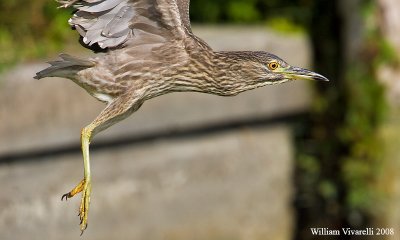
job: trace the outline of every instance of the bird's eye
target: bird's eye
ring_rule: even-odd
[[[276,62],[272,62],[268,64],[269,69],[271,70],[275,70],[279,68],[279,64]]]

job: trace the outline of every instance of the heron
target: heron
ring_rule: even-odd
[[[83,179],[70,191],[62,196],[62,200],[71,198],[82,192],[79,212],[81,235],[87,227],[90,199],[92,187],[89,154],[89,145],[95,135],[129,116],[140,108],[145,101],[171,92],[197,92],[225,96],[234,96],[242,92],[270,85],[283,83],[296,80],[306,80],[329,81],[326,77],[314,72],[290,65],[276,55],[261,51],[215,51],[205,42],[192,32],[189,14],[190,0],[58,0],[61,8],[76,8],[68,23],[79,33],[81,45],[96,52],[92,57],[80,58],[61,53],[59,60],[49,62],[49,67],[37,73],[34,78],[59,77],[70,79],[98,100],[103,102],[107,105],[92,122],[81,130],[81,144],[84,167]]]

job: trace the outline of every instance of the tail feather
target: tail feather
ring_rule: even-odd
[[[51,66],[37,73],[36,74],[35,79],[39,79],[47,77],[58,77],[73,78],[76,74],[76,73],[80,71],[94,66],[96,64],[92,61],[78,58],[71,56],[67,54],[60,54],[60,56],[61,60],[52,61],[48,62]]]

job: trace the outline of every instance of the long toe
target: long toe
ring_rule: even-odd
[[[78,185],[69,192],[65,194],[62,195],[61,200],[63,201],[64,199],[67,200],[70,198],[74,197],[77,194],[83,191],[84,187],[85,183],[86,185],[86,181],[84,178]]]
[[[90,201],[91,188],[91,184],[89,180],[84,186],[83,188],[81,201],[79,209],[80,225],[81,235],[86,230],[88,221],[88,216]]]

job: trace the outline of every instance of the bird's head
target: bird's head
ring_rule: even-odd
[[[327,78],[317,73],[310,71],[306,69],[292,66],[280,58],[272,54],[265,52],[253,52],[249,54],[248,62],[247,63],[252,65],[252,73],[256,84],[260,84],[261,86],[273,84],[283,83],[288,81],[297,80],[306,80],[325,81],[329,81]]]
[[[295,80],[306,80],[329,81],[327,78],[317,73],[301,68],[292,66],[280,58],[272,54],[265,52],[243,51],[236,52],[228,51],[222,52],[215,52],[214,58],[212,62],[213,75],[211,84],[202,84],[198,91],[226,96],[231,96],[236,95],[242,92],[269,85],[278,84]],[[199,81],[192,81],[193,83],[197,83]],[[211,88],[208,86],[214,86]]]

